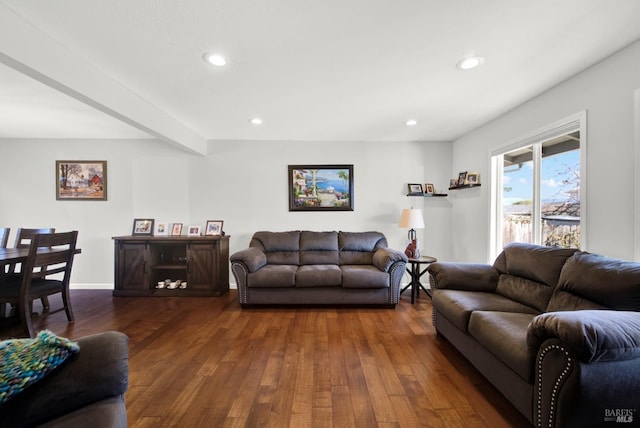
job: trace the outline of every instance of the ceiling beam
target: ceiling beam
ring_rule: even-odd
[[[166,142],[176,145],[192,153],[202,155],[207,155],[207,140],[185,125],[142,98],[101,70],[42,32],[4,5],[0,5],[0,26],[3,34],[0,38],[0,62],[32,78],[102,112]]]

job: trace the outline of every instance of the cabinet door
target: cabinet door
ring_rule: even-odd
[[[217,291],[216,282],[216,273],[218,270],[218,247],[217,242],[204,244],[192,243],[189,245],[188,258],[188,289],[195,291],[205,291],[209,293]]]
[[[119,243],[118,248],[116,262],[116,282],[115,286],[116,290],[149,290],[149,282],[147,261],[146,252],[146,243]]]

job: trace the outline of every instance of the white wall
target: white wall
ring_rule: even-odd
[[[253,232],[260,230],[341,230],[354,231],[377,230],[386,234],[391,247],[405,248],[406,230],[397,227],[401,210],[411,206],[424,209],[426,229],[418,234],[424,245],[423,252],[444,259],[451,259],[449,203],[447,198],[406,198],[408,182],[435,184],[436,189],[445,189],[450,175],[451,142],[411,142],[397,143],[363,142],[327,143],[319,142],[209,142],[209,156],[197,156],[156,140],[99,140],[77,141],[47,140],[1,140],[0,145],[0,224],[12,228],[13,234],[18,227],[54,227],[59,231],[78,229],[82,254],[75,259],[72,281],[75,285],[113,284],[113,236],[131,234],[133,218],[153,218],[157,220],[204,226],[206,220],[224,220],[224,231],[231,236],[230,252],[246,247]],[[287,169],[288,164],[354,164],[354,212],[288,212]],[[55,201],[55,160],[108,160],[108,201]]]
[[[489,155],[491,151],[545,126],[584,110],[587,110],[587,205],[586,222],[587,246],[584,250],[631,260],[634,256],[634,170],[640,166],[634,163],[634,91],[640,87],[640,41],[629,47],[454,142],[453,153],[453,171],[475,170],[480,172],[484,187],[478,189],[459,191],[451,198],[454,225],[452,240],[454,259],[464,261],[488,261],[489,239],[488,227],[490,190],[489,175]]]

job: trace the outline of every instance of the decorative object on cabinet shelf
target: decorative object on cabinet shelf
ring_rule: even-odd
[[[423,190],[422,185],[418,183],[408,183],[408,195],[421,195],[424,193]]]
[[[435,189],[433,184],[427,183],[425,183],[424,188],[424,193],[427,194],[432,195],[435,193]]]
[[[165,222],[156,222],[155,224],[153,236],[168,236],[169,234],[169,223]]]
[[[205,236],[224,236],[223,227],[223,220],[208,220],[206,223],[205,232]]]
[[[133,224],[132,236],[152,236],[154,231],[154,219],[134,219]]]
[[[419,251],[416,232],[415,229],[421,229],[425,228],[422,210],[410,208],[411,209],[403,209],[398,227],[409,228],[408,235],[408,239],[410,242],[405,251],[406,255],[411,258],[416,258],[420,256]]]
[[[172,227],[171,236],[181,236],[183,224],[181,223],[173,223]]]
[[[201,230],[200,226],[190,225],[188,229],[188,236],[200,236],[201,234]]]

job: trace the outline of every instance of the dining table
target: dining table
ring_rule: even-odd
[[[0,277],[4,270],[4,266],[9,264],[22,263],[26,262],[29,252],[29,247],[23,248],[0,248]],[[39,248],[38,253],[42,254],[59,252],[60,251],[67,251],[63,249]],[[77,248],[73,254],[80,254],[81,250]]]

